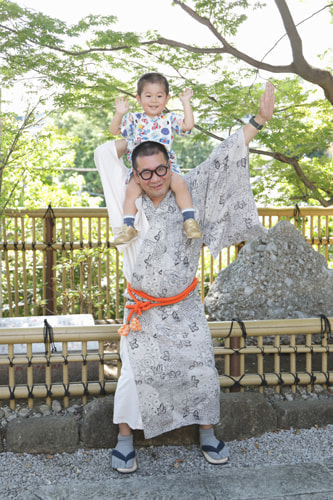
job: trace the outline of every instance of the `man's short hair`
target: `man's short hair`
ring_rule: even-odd
[[[151,72],[145,74],[140,77],[137,83],[137,93],[140,97],[141,96],[144,86],[146,83],[150,83],[154,84],[158,83],[162,85],[165,89],[166,95],[169,95],[169,85],[168,81],[165,76],[159,73],[155,72]]]
[[[132,166],[134,170],[137,170],[137,158],[142,157],[152,156],[157,154],[162,153],[167,163],[169,162],[169,155],[167,150],[164,145],[158,142],[150,141],[144,141],[134,148],[132,155]]]

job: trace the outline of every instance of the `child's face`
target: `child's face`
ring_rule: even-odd
[[[165,89],[163,85],[159,83],[150,83],[146,82],[144,86],[141,95],[137,95],[136,98],[138,102],[142,107],[145,113],[151,118],[158,115],[162,113],[169,100],[170,96],[171,95],[167,95]]]

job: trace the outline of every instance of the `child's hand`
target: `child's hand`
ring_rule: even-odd
[[[185,91],[180,93],[179,96],[180,99],[182,103],[186,102],[190,102],[191,99],[193,95],[193,90],[189,88],[186,88]]]
[[[129,111],[129,109],[128,98],[124,98],[122,95],[122,97],[118,97],[115,102],[116,106],[116,113],[123,116],[124,115]]]

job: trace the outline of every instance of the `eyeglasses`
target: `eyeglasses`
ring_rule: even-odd
[[[159,177],[161,177],[165,176],[168,170],[169,166],[161,165],[160,165],[154,170],[152,170],[146,169],[140,172],[136,171],[136,172],[142,179],[146,181],[151,179],[154,173]]]

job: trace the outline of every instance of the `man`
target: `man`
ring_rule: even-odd
[[[195,277],[203,241],[215,258],[223,247],[254,237],[262,231],[249,183],[247,146],[272,115],[274,106],[274,88],[269,82],[260,101],[260,112],[245,126],[214,149],[210,158],[185,176],[203,236],[201,240],[188,240],[182,231],[182,217],[170,187],[172,173],[169,167],[167,153],[160,144],[148,142],[140,145],[133,153],[133,164],[135,179],[144,192],[140,202],[139,239],[124,250],[125,275],[129,283],[125,319],[126,324],[122,329],[121,349],[122,369],[115,396],[114,423],[119,425],[118,443],[112,454],[112,466],[121,473],[135,472],[137,466],[133,444],[132,429],[143,429],[147,439],[173,429],[197,423],[200,427],[200,445],[205,458],[211,463],[224,465],[228,460],[228,448],[214,437],[213,426],[220,420],[219,382],[215,367],[212,342],[202,303],[196,289]],[[95,159],[103,184],[113,229],[117,229],[116,213],[122,205],[118,194],[119,186],[114,190],[116,169],[110,169],[110,163],[103,158],[108,146],[103,145],[96,150]]]

